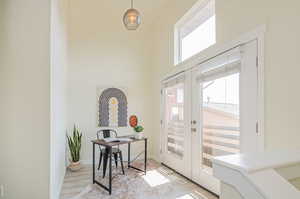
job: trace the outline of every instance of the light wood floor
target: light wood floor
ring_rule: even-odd
[[[216,197],[203,189],[165,167],[154,161],[149,161],[147,175],[143,175],[143,174],[131,169],[125,169],[126,175],[117,175],[115,174],[120,174],[120,169],[113,168],[113,175],[117,176],[113,180],[113,192],[111,196],[105,191],[97,185],[92,185],[92,170],[91,166],[85,166],[78,172],[73,172],[67,171],[64,182],[61,194],[61,199],[115,199],[216,199]],[[101,178],[99,171],[97,179],[104,182],[107,182]],[[140,163],[134,166],[141,167]]]
[[[299,191],[300,189],[300,178],[297,178],[289,181],[292,183]]]

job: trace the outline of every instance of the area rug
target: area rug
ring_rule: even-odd
[[[215,197],[205,190],[167,168],[154,161],[149,161],[147,175],[132,169],[125,169],[126,174],[122,176],[120,169],[113,168],[113,174],[112,195],[97,185],[91,183],[91,167],[87,166],[81,171],[77,173],[67,172],[61,195],[61,199],[139,199],[215,199]],[[103,179],[99,172],[97,172],[97,179],[103,183],[107,183],[107,178]],[[136,167],[142,167],[142,164],[138,163],[137,162]]]

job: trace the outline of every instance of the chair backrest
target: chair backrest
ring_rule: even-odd
[[[118,137],[117,132],[115,130],[111,129],[103,129],[98,131],[97,132],[97,139],[109,138],[114,137]]]

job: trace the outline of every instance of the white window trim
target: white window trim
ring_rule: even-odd
[[[184,16],[180,18],[178,22],[174,25],[174,64],[175,66],[182,62],[182,55],[181,40],[180,31],[179,31],[182,26],[187,23],[194,18],[195,15],[208,4],[211,0],[198,0],[191,9],[186,12]]]

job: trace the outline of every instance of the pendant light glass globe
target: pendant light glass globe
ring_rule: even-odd
[[[137,10],[133,8],[133,2],[131,2],[132,8],[127,10],[124,15],[123,20],[123,22],[125,26],[128,30],[136,30],[139,26],[141,23],[141,18],[140,14]]]

